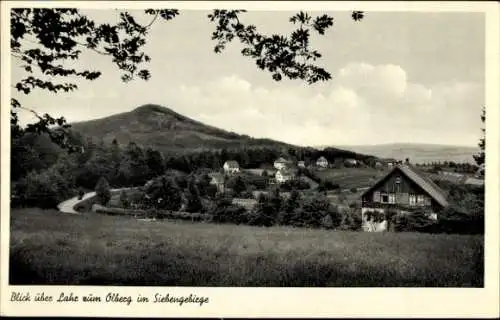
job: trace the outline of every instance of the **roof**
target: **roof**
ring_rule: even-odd
[[[322,156],[318,158],[317,161],[327,161],[327,159],[323,156]]]
[[[364,195],[370,192],[389,176],[396,170],[399,170],[406,176],[420,187],[430,196],[437,202],[444,207],[448,206],[448,202],[446,199],[446,195],[442,189],[438,186],[428,177],[411,166],[406,164],[407,165],[398,165],[386,175],[380,179],[371,187],[362,194]]]
[[[297,174],[298,170],[297,170],[293,168],[287,168],[279,170],[276,172],[279,173],[282,175],[292,175]]]
[[[208,176],[217,182],[222,182],[224,181],[224,177],[221,173],[217,172],[211,172],[213,173],[208,173]]]
[[[282,158],[284,157],[282,157],[278,158],[276,161],[275,159],[275,163],[289,163],[292,161]]]
[[[229,160],[227,161],[226,161],[224,165],[226,165],[231,168],[239,168],[239,165],[237,161],[233,160]]]

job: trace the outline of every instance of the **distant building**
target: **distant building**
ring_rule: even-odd
[[[224,172],[230,174],[236,173],[240,171],[240,168],[238,162],[233,160],[228,160],[230,161],[226,161],[223,166]]]
[[[274,167],[278,170],[280,170],[286,168],[291,167],[293,163],[291,163],[293,162],[282,157],[279,157],[274,163]]]
[[[211,178],[210,183],[211,185],[215,185],[217,188],[217,192],[220,193],[224,193],[225,191],[225,180],[223,174],[222,174],[218,172],[212,172],[214,173],[210,173],[207,175]]]
[[[271,177],[275,175],[276,170],[271,168],[272,169],[257,168],[259,169],[243,169],[243,171],[256,176],[266,176]]]
[[[354,167],[358,165],[358,161],[354,159],[352,159],[348,158],[350,159],[345,159],[344,161],[344,165],[347,167]]]
[[[306,166],[305,165],[305,161],[298,161],[297,166],[301,168],[305,168]]]
[[[409,164],[395,166],[386,176],[379,180],[362,195],[362,226],[365,231],[385,231],[387,228],[387,219],[373,219],[370,215],[374,213],[384,215],[388,209],[393,210],[401,214],[407,213],[417,208],[423,209],[428,213],[430,218],[437,219],[437,215],[441,210],[449,205],[445,194],[432,180]]]
[[[277,171],[275,176],[276,182],[281,183],[288,182],[286,181],[294,180],[297,176],[297,169],[285,168]]]
[[[323,168],[327,168],[329,163],[328,164],[328,160],[323,156],[321,156],[321,157],[317,159],[316,164],[319,167]]]

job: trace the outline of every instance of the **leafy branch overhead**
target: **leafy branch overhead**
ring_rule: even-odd
[[[180,14],[177,9],[146,9],[143,13],[147,19],[146,23],[140,23],[133,15],[126,11],[120,11],[117,24],[99,24],[76,9],[21,8],[11,10],[11,56],[17,59],[26,76],[13,85],[19,93],[28,95],[35,89],[47,90],[56,93],[78,90],[75,79],[96,80],[102,73],[98,70],[91,70],[92,66],[86,66],[84,71],[74,68],[74,61],[78,60],[85,50],[101,55],[108,56],[121,73],[121,79],[125,82],[138,78],[148,80],[152,74],[144,65],[152,60],[143,50],[150,28],[158,21],[170,21]],[[243,56],[253,59],[260,69],[270,72],[274,80],[279,81],[284,77],[303,80],[310,84],[331,79],[331,74],[314,63],[322,55],[310,47],[310,39],[312,32],[323,36],[327,29],[333,25],[333,18],[325,14],[315,17],[301,11],[288,20],[297,28],[289,35],[264,35],[258,32],[256,25],[244,25],[238,16],[246,10],[213,10],[208,16],[210,22],[216,26],[211,38],[216,41],[215,52],[219,53],[223,51],[228,43],[237,38],[244,47],[241,52]],[[23,131],[18,126],[17,109],[24,109],[35,114],[39,122],[29,126],[25,130],[54,135],[49,126],[56,125],[64,132],[66,121],[63,117],[56,119],[47,114],[41,116],[31,109],[23,107],[17,99],[11,99],[11,122],[14,133],[19,134]],[[363,12],[356,11],[351,16],[356,21],[363,19]]]
[[[228,43],[236,38],[245,46],[241,51],[242,55],[252,58],[260,69],[270,71],[274,80],[279,81],[284,76],[290,79],[300,79],[312,84],[318,81],[325,81],[331,79],[331,75],[324,69],[313,64],[321,55],[318,51],[310,49],[310,39],[311,31],[324,36],[327,29],[333,25],[333,18],[327,15],[313,17],[301,11],[288,20],[299,27],[288,36],[276,34],[268,36],[258,33],[255,25],[245,25],[240,22],[239,15],[246,10],[215,10],[207,17],[216,24],[216,29],[212,35],[212,39],[218,41],[213,50],[217,53],[222,52]]]

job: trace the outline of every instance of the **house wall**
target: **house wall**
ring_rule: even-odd
[[[404,206],[419,208],[434,209],[437,205],[430,196],[414,182],[398,171],[396,171],[384,180],[385,181],[376,188],[365,194],[362,198],[363,206],[383,208],[398,207]],[[385,194],[393,194],[395,197],[395,204],[387,203],[382,203],[381,199],[377,195],[378,191],[380,195]],[[410,205],[410,195],[415,196],[421,196],[424,200],[423,204],[418,204]]]

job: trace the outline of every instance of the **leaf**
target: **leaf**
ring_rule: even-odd
[[[354,21],[361,21],[364,17],[364,12],[362,11],[353,11],[351,16]]]

